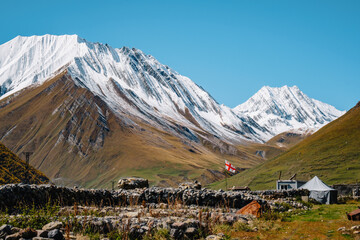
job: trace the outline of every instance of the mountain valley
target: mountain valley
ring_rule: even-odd
[[[197,179],[207,184],[225,177],[222,173],[224,158],[243,169],[251,168],[283,152],[313,132],[345,113],[329,105],[308,97],[295,86],[276,88],[264,87],[246,102],[233,109],[218,103],[203,89],[190,80],[137,49],[113,48],[106,44],[88,42],[76,35],[45,36],[18,37],[0,46],[0,140],[13,151],[18,154],[24,151],[34,151],[31,164],[45,173],[54,182],[61,185],[79,185],[87,187],[110,187],[112,182],[122,176],[148,177],[151,183],[163,186],[177,185],[179,181]]]

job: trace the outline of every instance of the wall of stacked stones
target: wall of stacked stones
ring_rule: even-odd
[[[83,189],[60,187],[52,185],[37,185],[13,184],[0,186],[0,208],[3,210],[20,208],[25,206],[31,206],[40,207],[49,204],[53,205],[68,206],[80,205],[87,206],[119,206],[134,205],[146,203],[159,203],[193,205],[216,207],[221,207],[240,208],[252,201],[256,200],[261,204],[265,204],[264,196],[287,197],[294,197],[305,193],[297,191],[279,192],[274,191],[250,192],[233,192],[229,191],[201,189],[163,188],[153,187],[140,189],[111,191],[100,189]]]
[[[305,189],[294,189],[290,190],[280,190],[282,191],[272,190],[254,191],[251,192],[252,195],[260,196],[263,198],[271,199],[290,198],[294,198],[304,196],[309,196],[309,190]]]
[[[340,184],[332,185],[331,187],[338,191],[338,196],[346,196],[359,197],[360,195],[360,183],[356,183],[358,184]]]

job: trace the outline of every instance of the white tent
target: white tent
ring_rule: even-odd
[[[324,183],[316,176],[310,180],[299,189],[306,189],[310,191],[310,193],[309,197],[319,202],[329,204],[336,203],[337,199],[337,190],[334,189],[328,186]]]

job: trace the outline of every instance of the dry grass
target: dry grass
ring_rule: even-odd
[[[47,183],[49,180],[45,175],[31,166],[27,166],[27,164],[2,144],[0,142],[0,184],[19,183],[27,181],[31,183],[39,184],[43,183]]]
[[[232,238],[245,239],[309,239],[360,239],[360,236],[354,234],[350,231],[344,233],[336,230],[341,227],[345,227],[349,230],[352,226],[360,224],[357,222],[348,221],[344,212],[357,208],[358,202],[357,203],[353,203],[333,205],[316,205],[310,211],[306,211],[301,214],[296,214],[277,220],[272,220],[268,221],[264,220],[255,220],[249,225],[241,223],[235,223],[232,227],[228,226],[218,226],[214,228],[216,233],[221,232]]]

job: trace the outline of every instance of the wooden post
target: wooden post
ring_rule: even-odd
[[[26,167],[25,165],[26,170],[25,177],[26,175],[25,183],[29,183],[28,184],[30,183],[29,174],[29,170],[30,166],[29,168],[30,164],[29,166],[30,155],[34,153],[32,152],[23,152],[24,156],[25,154],[26,160]]]

